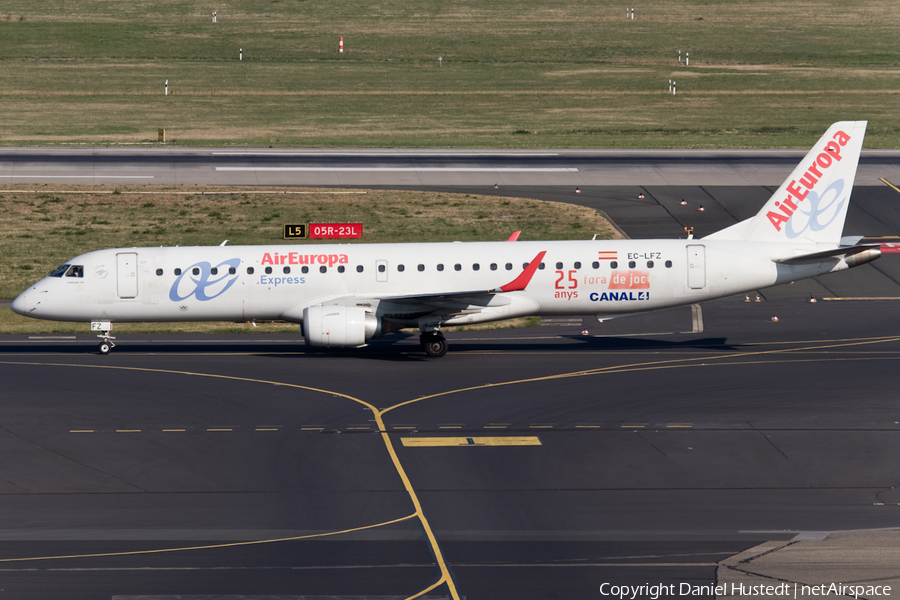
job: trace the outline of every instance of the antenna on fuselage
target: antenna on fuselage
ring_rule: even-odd
[[[227,244],[228,240],[227,239],[223,241],[220,245],[221,246],[219,247],[224,246]]]

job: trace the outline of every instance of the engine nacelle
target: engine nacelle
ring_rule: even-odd
[[[364,345],[367,340],[375,336],[378,330],[378,318],[362,309],[364,308],[330,305],[317,305],[303,309],[303,334],[307,345],[333,347],[356,347]]]

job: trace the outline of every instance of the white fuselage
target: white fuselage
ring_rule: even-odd
[[[468,308],[464,297],[447,300],[443,311],[440,297],[427,303],[436,310],[437,325],[473,323],[529,315],[587,314],[613,316],[699,302],[846,268],[841,258],[797,266],[776,265],[772,258],[810,253],[810,245],[716,240],[598,240],[588,241],[242,246],[131,248],[99,250],[81,255],[68,262],[82,268],[76,272],[42,279],[14,300],[13,310],[31,317],[51,320],[128,322],[278,319],[301,321],[304,307],[351,303],[408,325],[422,318],[421,306],[401,299],[448,293],[473,292]],[[478,297],[515,279],[529,262],[545,250],[542,264],[524,290]]]

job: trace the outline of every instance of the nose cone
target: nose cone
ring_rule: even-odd
[[[18,314],[27,316],[34,308],[33,304],[29,299],[29,294],[30,290],[27,290],[14,299],[11,305],[11,309]]]

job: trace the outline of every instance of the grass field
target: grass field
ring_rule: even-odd
[[[896,0],[738,1],[651,1],[637,8],[634,21],[626,20],[622,3],[570,0],[549,3],[530,0],[327,2],[320,0],[135,0],[130,1],[6,0],[0,8],[0,145],[154,143],[158,128],[166,128],[169,142],[181,145],[548,147],[807,147],[836,119],[869,119],[866,147],[900,147],[900,4]],[[677,65],[677,50],[690,54],[691,66]],[[667,93],[669,79],[677,81],[677,96]],[[345,53],[337,53],[338,36],[345,37]],[[171,95],[162,95],[166,78]]]
[[[0,191],[0,298],[12,298],[73,256],[98,248],[173,245],[217,245],[227,238],[229,245],[279,243],[312,244],[329,242],[324,240],[282,241],[283,223],[324,222],[363,222],[363,238],[355,243],[502,240],[518,229],[522,231],[521,239],[587,239],[596,234],[603,238],[621,237],[597,211],[583,207],[539,200],[425,192],[345,190],[311,190],[300,193],[285,193],[281,190],[225,188],[163,188],[155,187],[115,188],[99,186],[34,186],[18,191]],[[85,326],[36,321],[15,315],[7,308],[0,310],[0,332],[85,332]],[[210,325],[180,324],[117,327],[124,331],[210,331]],[[297,331],[296,325],[260,324],[268,331]],[[254,331],[243,325],[214,325],[211,329]]]

